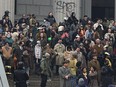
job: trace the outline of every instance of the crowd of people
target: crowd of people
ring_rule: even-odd
[[[36,74],[41,75],[41,87],[46,87],[47,80],[50,81],[54,75],[59,75],[60,79],[60,87],[109,87],[114,84],[111,82],[116,81],[116,26],[116,22],[112,19],[106,19],[108,18],[100,19],[95,20],[97,21],[93,21],[86,15],[84,15],[82,19],[78,19],[77,20],[76,15],[73,11],[70,17],[64,17],[64,21],[59,23],[58,24],[52,12],[49,13],[47,17],[43,19],[43,23],[40,24],[37,20],[35,15],[33,14],[29,14],[27,15],[23,14],[22,17],[13,24],[9,18],[9,13],[7,10],[0,22],[0,53],[2,57],[3,63],[5,67],[7,74],[9,74],[9,70],[14,76],[17,87],[23,87],[19,86],[23,79],[25,84],[25,86],[23,83],[23,86],[24,87],[27,87],[26,83],[29,78],[30,72],[34,72]],[[26,75],[24,79],[24,78],[18,79],[22,75]],[[21,72],[26,74],[19,74],[22,68],[23,69],[25,70]],[[8,65],[12,67],[9,69]],[[19,69],[19,71],[16,70]]]

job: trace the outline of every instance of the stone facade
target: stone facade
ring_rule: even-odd
[[[19,19],[20,18],[22,14],[35,14],[37,18],[37,20],[41,21],[41,19],[42,21],[44,17],[45,18],[48,14],[48,13],[53,11],[53,3],[52,5],[53,0],[17,0],[16,4],[17,4],[16,8],[16,12],[15,19]]]
[[[111,5],[109,3],[111,2],[107,2],[107,3],[103,5],[104,2],[105,0],[100,1],[100,0],[4,0],[0,0],[0,17],[1,19],[3,15],[5,10],[9,10],[10,12],[10,18],[12,21],[16,20],[20,18],[22,14],[35,14],[37,19],[37,20],[42,21],[46,16],[47,18],[47,16],[49,12],[53,12],[54,15],[57,21],[58,22],[63,21],[63,18],[67,16],[70,16],[71,12],[75,12],[78,19],[83,17],[84,14],[88,15],[91,19],[92,7],[92,3],[93,1],[95,2],[99,1],[101,3],[103,4],[101,4],[103,6],[107,5],[107,6]],[[116,9],[113,10],[115,10],[114,13],[115,13],[114,16],[116,20]],[[116,8],[116,0],[115,0],[115,4],[114,8]],[[96,5],[99,4],[100,3],[95,3]],[[14,10],[15,12],[15,17],[14,14]],[[17,1],[16,2],[16,3],[13,2]],[[111,0],[107,0],[109,1]]]
[[[57,22],[59,22],[63,21],[64,17],[69,17],[73,11],[74,12],[76,13],[76,17],[79,19],[81,16],[81,9],[80,11],[81,7],[81,0],[55,0],[53,1],[54,5],[53,3],[54,14],[56,18]]]
[[[9,16],[12,22],[14,22],[14,7],[15,5],[14,0],[0,0],[0,18],[1,20],[3,16],[5,11],[8,10],[10,12]]]
[[[22,14],[32,14],[32,13],[36,15],[37,19],[37,20],[41,21],[47,16],[49,12],[53,12],[55,17],[57,21],[58,22],[63,21],[62,19],[67,16],[71,16],[69,15],[73,12],[75,12],[77,15],[76,14],[77,18],[80,18],[81,12],[80,8],[81,9],[80,5],[81,7],[80,3],[81,5],[81,0],[17,0],[16,5],[16,12],[15,19],[19,19],[20,18]]]

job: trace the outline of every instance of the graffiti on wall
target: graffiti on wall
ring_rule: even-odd
[[[60,1],[56,1],[56,11],[67,15],[70,14],[75,11],[75,2],[70,2]]]

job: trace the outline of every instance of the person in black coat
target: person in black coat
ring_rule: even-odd
[[[8,14],[7,16],[6,14],[2,20],[2,25],[4,33],[6,31],[10,31],[14,28],[13,27],[11,20],[10,21]],[[8,28],[8,29],[7,30],[7,28]]]
[[[76,26],[78,23],[78,18],[77,20],[75,12],[72,12],[70,17],[68,19],[68,23],[69,21],[70,25],[74,24]]]
[[[16,55],[17,61],[17,62],[22,61],[23,53],[24,49],[23,48],[24,42],[22,41],[20,41],[17,47],[14,48],[13,54]]]
[[[112,84],[112,78],[113,72],[112,67],[109,66],[109,63],[106,59],[104,63],[105,64],[102,68],[101,70],[102,78],[102,87],[107,87]]]
[[[16,87],[27,87],[26,81],[30,78],[29,77],[28,75],[23,68],[23,62],[19,62],[18,65],[18,69],[14,71],[14,80],[16,83]]]
[[[50,22],[51,27],[54,23],[56,23],[55,17],[54,17],[52,12],[49,13],[47,18],[48,22]]]

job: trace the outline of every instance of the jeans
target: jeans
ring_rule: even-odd
[[[47,75],[43,74],[41,74],[41,85],[39,86],[44,87],[46,87],[47,79]]]

